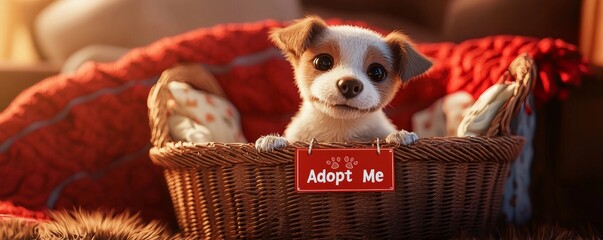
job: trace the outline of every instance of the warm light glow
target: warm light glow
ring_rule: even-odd
[[[12,18],[10,14],[9,7],[9,2],[2,0],[0,3],[0,60],[7,59],[9,54],[9,44],[11,36],[11,29],[13,25],[11,22]]]
[[[24,63],[34,63],[40,60],[35,45],[32,34],[34,20],[38,13],[54,0],[0,0],[0,61],[6,61]]]
[[[590,60],[593,65],[599,66],[603,66],[603,0],[584,0],[582,8],[582,21],[581,25],[580,48],[585,57]]]

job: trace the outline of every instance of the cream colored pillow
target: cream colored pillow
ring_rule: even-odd
[[[227,99],[198,90],[185,83],[174,81],[168,84],[168,88],[172,96],[168,103],[169,114],[168,119],[168,124],[172,138],[177,141],[185,141],[197,143],[209,142],[238,143],[246,143],[247,141],[243,135],[240,122],[240,115],[234,106]]]
[[[518,85],[515,83],[502,83],[500,84],[496,84],[484,91],[470,109],[468,113],[463,119],[457,130],[457,136],[474,136],[485,135],[490,127],[493,119],[499,111],[502,105],[510,99]]]

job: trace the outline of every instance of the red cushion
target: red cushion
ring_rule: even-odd
[[[48,220],[50,217],[43,212],[39,211],[32,211],[22,207],[16,206],[10,202],[6,201],[0,201],[0,222],[4,219],[16,218],[21,219],[32,221]]]
[[[291,67],[267,39],[268,30],[283,24],[273,20],[250,24],[222,25],[160,40],[146,47],[134,50],[115,63],[86,65],[75,74],[51,77],[23,92],[0,116],[0,197],[34,210],[49,208],[59,209],[80,206],[86,209],[107,208],[122,210],[141,211],[144,218],[174,220],[170,199],[160,169],[152,165],[148,157],[149,139],[146,100],[150,88],[162,71],[180,62],[195,62],[205,65],[214,73],[233,103],[241,113],[245,136],[251,141],[264,134],[282,132],[299,105],[299,96],[293,83]],[[426,107],[438,98],[450,92],[465,90],[477,96],[494,82],[514,57],[525,51],[532,54],[538,65],[540,80],[535,94],[540,102],[556,97],[564,97],[569,87],[577,86],[586,68],[575,47],[559,40],[506,36],[494,36],[460,43],[419,44],[418,49],[434,60],[435,65],[426,76],[413,81],[399,94],[386,111],[399,128],[411,129],[410,117],[413,113]],[[333,25],[342,21],[332,20]]]

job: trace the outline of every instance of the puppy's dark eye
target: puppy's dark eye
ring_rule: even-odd
[[[322,71],[326,71],[332,68],[333,66],[333,59],[330,55],[326,54],[321,54],[317,56],[316,56],[313,61],[313,64],[316,69]]]
[[[368,69],[367,72],[368,77],[373,81],[378,82],[384,80],[387,75],[387,74],[383,66],[379,64],[373,63],[375,64],[371,64]]]

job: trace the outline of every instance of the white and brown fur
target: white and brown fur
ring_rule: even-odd
[[[406,36],[398,32],[393,32],[384,37],[373,31],[355,26],[328,26],[321,18],[310,16],[296,22],[287,27],[275,29],[271,32],[270,39],[282,50],[294,69],[296,83],[302,99],[302,103],[300,109],[286,129],[283,137],[276,135],[263,136],[256,141],[256,148],[260,151],[271,151],[285,146],[289,143],[301,141],[309,142],[313,138],[320,142],[371,141],[377,138],[384,139],[389,143],[407,145],[415,142],[418,138],[416,134],[402,130],[398,131],[382,110],[391,101],[402,84],[410,79],[423,73],[430,68],[431,62],[415,50]],[[342,79],[360,82],[362,86],[361,91],[355,96],[346,98],[337,83]],[[325,71],[317,70],[312,61],[321,54],[329,54],[333,60],[333,67]],[[367,74],[370,64],[380,64],[387,74],[384,80],[378,82],[372,81]]]
[[[48,212],[51,219],[47,220],[29,221],[16,218],[14,219],[9,218],[5,219],[0,218],[0,239],[23,240],[41,239],[39,240],[54,239],[102,240],[117,239],[146,239],[144,240],[185,239],[178,235],[173,235],[169,229],[163,224],[157,221],[146,222],[141,219],[138,214],[130,214],[126,212],[118,214],[113,211],[95,212],[90,212],[82,210],[64,211],[60,210],[58,211]]]

